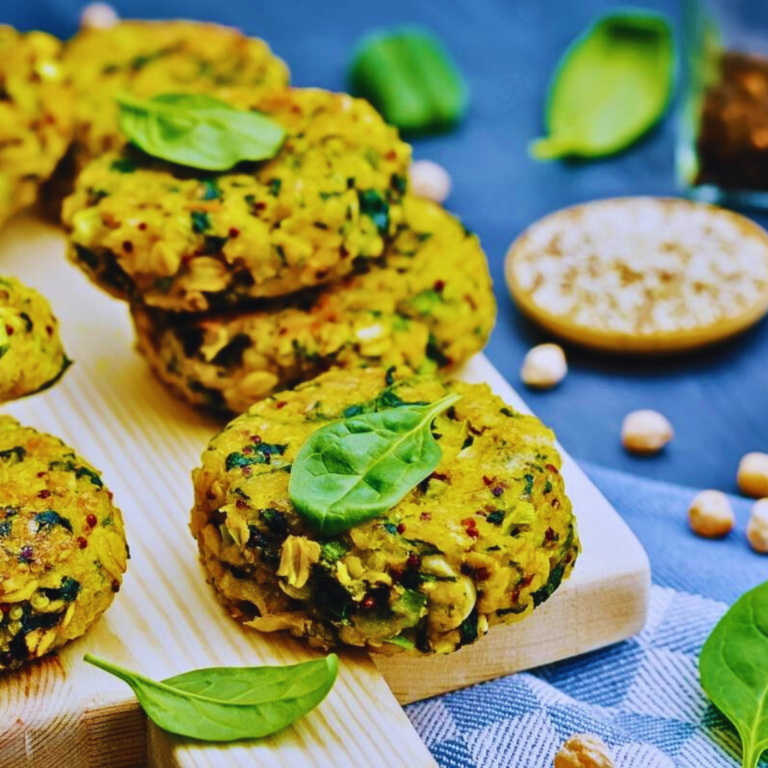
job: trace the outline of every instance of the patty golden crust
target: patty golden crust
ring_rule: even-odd
[[[66,151],[72,135],[73,107],[71,90],[65,80],[60,59],[61,45],[56,38],[41,32],[19,33],[11,27],[0,25],[0,225],[15,212],[35,202],[41,183],[49,177]]]
[[[135,305],[132,309],[139,347],[157,376],[188,402],[221,411],[242,412],[256,400],[315,376],[333,366],[350,369],[374,366],[406,365],[421,374],[458,365],[483,347],[495,322],[495,304],[487,263],[477,237],[465,230],[457,219],[432,202],[409,196],[404,203],[405,219],[385,253],[383,263],[325,288],[274,302],[260,309],[213,315],[185,316]]]
[[[65,46],[64,63],[77,97],[75,139],[73,147],[75,166],[78,170],[90,159],[122,146],[125,142],[118,125],[118,109],[113,97],[120,93],[130,93],[144,98],[166,93],[203,93],[224,98],[240,91],[251,93],[260,90],[278,90],[287,86],[290,75],[284,62],[272,54],[266,41],[245,36],[236,29],[209,23],[174,20],[170,21],[122,21],[108,29],[83,29]]]
[[[0,670],[17,667],[27,660],[39,657],[70,640],[85,633],[109,606],[120,587],[128,556],[122,519],[97,471],[57,438],[23,426],[8,416],[0,416],[0,623]]]
[[[245,163],[226,173],[210,174],[154,160],[131,149],[105,155],[89,164],[78,178],[74,194],[65,201],[63,218],[70,232],[70,255],[96,282],[112,294],[169,310],[196,312],[234,306],[250,298],[284,295],[349,274],[360,261],[379,257],[401,220],[410,149],[366,102],[345,95],[310,89],[294,89],[257,98],[250,105],[268,114],[285,127],[289,135],[275,159],[260,163]]]
[[[14,278],[0,276],[0,403],[32,394],[51,386],[59,380],[69,366],[71,361],[66,356],[58,329],[58,323],[47,300],[36,291],[24,285]]]
[[[572,570],[579,546],[571,504],[565,493],[553,434],[535,418],[515,412],[484,385],[471,385],[399,370],[367,369],[359,372],[333,371],[254,405],[212,440],[193,476],[196,497],[190,528],[197,539],[203,564],[222,602],[234,617],[261,631],[287,630],[319,647],[343,644],[366,646],[381,652],[446,653],[479,639],[491,625],[519,621],[548,599]],[[331,539],[317,539],[293,507],[288,492],[291,463],[312,432],[341,417],[418,402],[432,402],[454,392],[462,398],[434,421],[432,430],[442,449],[442,460],[434,472],[387,513]]]

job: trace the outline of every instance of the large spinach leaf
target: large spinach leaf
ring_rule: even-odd
[[[532,143],[531,152],[537,159],[550,159],[573,155],[588,157],[604,156],[625,149],[656,123],[665,112],[672,92],[674,65],[674,48],[670,25],[663,16],[639,10],[627,10],[609,14],[601,19],[573,43],[561,60],[549,91],[546,113],[547,137]]]
[[[206,95],[176,94],[162,94],[149,99],[141,99],[125,94],[116,97],[120,110],[120,128],[131,141],[151,156],[194,168],[213,171],[224,171],[243,161],[257,161],[274,157],[282,146],[286,133],[282,126],[264,114],[237,109],[224,102]]]
[[[85,660],[124,681],[131,687],[148,717],[163,730],[206,741],[226,741],[267,736],[280,730],[312,710],[325,698],[336,680],[339,659],[333,654],[321,659],[288,666],[248,667],[244,668],[230,667],[199,669],[158,682],[87,654]]]
[[[390,509],[436,468],[442,456],[441,449],[430,429],[433,419],[461,397],[452,393],[431,405],[409,405],[356,415],[330,424],[314,432],[302,447],[293,465],[289,485],[289,492],[293,505],[318,535],[325,537],[335,536]]]
[[[735,726],[741,738],[743,749],[743,768],[756,768],[760,757],[768,746],[768,581],[743,595],[727,612],[717,625],[703,646],[698,663],[702,687],[713,702]]]

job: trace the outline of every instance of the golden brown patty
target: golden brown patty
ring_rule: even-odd
[[[385,254],[384,263],[320,290],[270,304],[262,309],[207,316],[182,316],[136,305],[132,308],[139,348],[159,377],[190,403],[238,413],[275,390],[307,380],[332,366],[350,369],[403,364],[423,373],[458,365],[483,347],[495,322],[495,303],[485,257],[476,236],[466,231],[458,220],[435,204],[422,199],[405,198],[405,221]]]
[[[240,304],[247,298],[283,295],[348,274],[359,262],[380,256],[402,217],[401,204],[411,150],[366,102],[345,95],[310,89],[294,89],[258,98],[249,105],[268,114],[284,126],[289,134],[278,156],[267,162],[242,164],[229,172],[212,174],[153,160],[132,150],[108,154],[90,163],[79,177],[74,194],[64,204],[64,221],[70,231],[71,257],[101,286],[115,295],[170,310],[197,312]]]
[[[0,25],[0,225],[15,212],[35,202],[40,184],[50,176],[69,145],[72,131],[72,98],[70,90],[64,79],[60,59],[61,43],[53,37],[42,32],[19,33],[11,27]]]
[[[233,616],[264,632],[287,629],[318,647],[339,644],[364,645],[383,652],[446,653],[478,639],[491,625],[521,620],[548,598],[571,572],[579,547],[570,501],[565,494],[553,434],[535,418],[515,412],[485,386],[443,381],[434,376],[415,377],[409,372],[369,369],[362,371],[335,371],[258,403],[216,436],[202,456],[202,467],[194,471],[195,500],[191,525],[212,584]],[[328,540],[315,537],[292,505],[288,492],[291,463],[312,432],[345,416],[439,400],[448,393],[458,393],[462,399],[436,418],[431,428],[442,449],[442,459],[434,473],[385,514]]]
[[[122,146],[125,141],[118,127],[118,110],[114,98],[117,93],[129,93],[146,98],[164,93],[202,93],[225,97],[239,91],[250,93],[260,90],[279,90],[288,85],[288,71],[284,62],[273,55],[264,40],[247,37],[235,29],[208,23],[176,20],[172,21],[123,21],[108,29],[83,29],[65,46],[64,63],[77,95],[75,140],[72,152],[77,171],[90,159]]]
[[[58,330],[58,321],[53,315],[48,301],[36,291],[27,287],[14,278],[0,277],[0,403],[33,394],[56,383],[70,365],[70,361],[66,356]]]
[[[108,607],[119,589],[126,566],[127,552],[122,519],[97,471],[56,438],[22,426],[9,416],[0,416],[0,627],[0,670],[16,667],[28,659],[36,658],[84,633]]]

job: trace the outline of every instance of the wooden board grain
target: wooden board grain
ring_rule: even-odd
[[[0,676],[0,766],[142,768],[245,766],[338,766],[426,766],[434,763],[397,703],[429,695],[613,642],[637,630],[645,618],[649,569],[644,553],[622,521],[569,459],[565,479],[575,505],[585,550],[572,578],[538,614],[517,627],[499,628],[474,647],[444,659],[378,661],[381,670],[361,651],[341,651],[341,677],[325,702],[307,717],[279,734],[261,741],[230,745],[210,745],[170,736],[147,723],[126,686],[81,661],[87,651],[161,679],[198,666],[292,663],[314,656],[303,643],[282,635],[263,635],[240,627],[226,616],[205,581],[187,525],[193,492],[189,476],[211,434],[221,425],[173,399],[151,375],[134,349],[127,308],[98,291],[64,258],[61,232],[27,215],[11,222],[0,238],[0,272],[16,275],[48,296],[61,321],[66,347],[76,363],[57,388],[6,408],[21,421],[60,436],[101,469],[124,514],[132,555],[124,587],[105,617],[84,637],[28,668]],[[491,382],[500,393],[520,405],[514,394],[483,357],[477,357],[462,375]]]

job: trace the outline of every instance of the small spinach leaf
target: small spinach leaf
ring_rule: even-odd
[[[120,129],[134,144],[153,157],[198,169],[214,171],[227,171],[239,162],[264,160],[276,156],[285,139],[287,133],[280,124],[261,113],[237,109],[222,101],[203,94],[162,94],[149,99],[142,99],[125,94],[115,97],[120,109]]]
[[[402,405],[396,408],[360,414],[324,426],[312,434],[302,447],[294,463],[289,484],[289,492],[293,505],[318,535],[332,537],[381,514],[394,506],[436,468],[442,456],[442,452],[430,429],[433,420],[461,397],[452,393],[431,405]]]
[[[741,737],[744,768],[756,768],[761,755],[768,747],[768,674],[765,663],[768,653],[768,581],[743,595],[726,613],[716,626],[702,648],[699,660],[699,672],[702,686],[711,700],[733,724]]]
[[[675,55],[671,27],[663,15],[637,10],[627,10],[608,14],[599,20],[570,46],[560,62],[549,91],[546,110],[546,124],[549,136],[533,142],[531,152],[535,158],[545,160],[567,156],[596,157],[612,154],[628,147],[658,121],[665,112],[672,93]]]
[[[263,737],[281,730],[315,708],[326,696],[334,684],[338,670],[338,658],[334,653],[324,658],[289,666],[247,667],[221,667],[196,670],[158,682],[86,653],[84,660],[125,681],[131,687],[148,717],[163,730],[206,741],[227,741]]]

